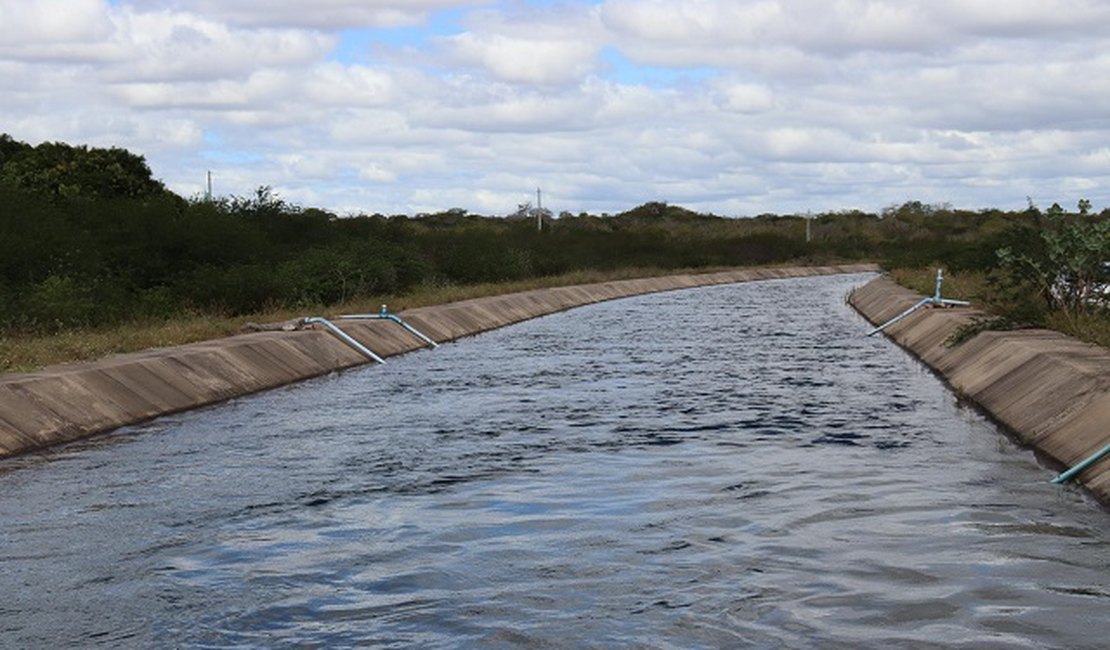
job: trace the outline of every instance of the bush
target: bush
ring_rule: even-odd
[[[243,314],[269,307],[285,304],[290,293],[287,286],[283,285],[281,276],[268,266],[257,264],[245,264],[223,268],[209,265],[197,268],[177,281],[175,292],[185,305],[231,315]]]
[[[996,277],[1000,288],[1008,292],[1020,291],[1037,296],[1048,310],[1060,310],[1067,314],[1081,314],[1104,310],[1110,305],[1110,295],[1106,290],[1110,277],[1110,219],[1082,216],[1071,221],[1058,214],[1053,214],[1033,245],[1024,246],[1024,250],[1005,247],[998,249],[999,271]]]
[[[365,297],[378,293],[394,292],[399,288],[398,270],[377,251],[366,245],[349,247],[345,249],[327,248],[313,249],[284,263],[278,272],[282,277],[282,284],[287,292],[287,299],[294,304],[331,304],[343,302],[356,297]]]
[[[87,325],[97,321],[97,302],[87,283],[68,276],[52,275],[32,286],[24,302],[24,312],[27,324],[38,329],[55,331],[68,327]]]

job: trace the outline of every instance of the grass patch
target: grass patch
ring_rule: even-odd
[[[1047,321],[1047,326],[1051,329],[1056,330],[1083,341],[1095,344],[1110,349],[1110,313],[1090,314],[1068,315],[1061,313],[1050,314]]]
[[[1006,316],[986,316],[973,318],[971,322],[960,326],[945,340],[945,346],[951,348],[956,347],[973,338],[980,333],[988,331],[1009,331],[1027,328],[1031,326]]]
[[[992,293],[985,272],[949,272],[945,271],[942,287],[942,297],[946,298],[969,301],[981,307],[992,303]],[[897,284],[911,289],[925,296],[931,296],[935,293],[936,267],[896,268],[890,270],[889,275]]]
[[[1110,313],[1068,314],[1059,311],[1038,315],[1035,323],[992,288],[986,273],[977,271],[945,273],[942,289],[942,297],[971,301],[972,306],[991,313],[991,315],[974,321],[958,329],[946,343],[950,345],[957,345],[984,331],[1005,331],[1034,327],[1042,327],[1063,333],[1074,338],[1110,349]],[[890,277],[899,284],[923,295],[931,296],[935,290],[936,267],[919,267],[915,268],[896,268],[889,270]]]

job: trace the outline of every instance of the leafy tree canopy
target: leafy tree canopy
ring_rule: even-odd
[[[92,199],[137,198],[160,195],[166,192],[164,185],[153,177],[144,157],[120,148],[99,148],[82,145],[74,146],[59,142],[46,142],[33,146],[15,140],[7,134],[0,134],[0,179],[33,193],[55,199]]]

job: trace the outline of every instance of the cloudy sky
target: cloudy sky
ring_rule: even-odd
[[[911,199],[971,208],[1061,204],[1071,207],[1084,196],[1099,210],[1110,203],[1110,2],[1095,0],[217,0],[0,0],[0,131],[34,144],[46,140],[124,147],[146,156],[156,175],[183,196],[199,195],[211,169],[216,193],[243,195],[269,184],[286,200],[345,213],[414,213],[458,207],[484,214],[508,214],[543,187],[545,208],[614,213],[653,199],[728,215],[850,209],[876,210]]]

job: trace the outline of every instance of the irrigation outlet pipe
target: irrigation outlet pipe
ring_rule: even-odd
[[[866,336],[871,336],[883,330],[887,327],[899,321],[925,306],[965,306],[971,304],[965,301],[945,299],[941,294],[943,278],[943,270],[937,269],[935,291],[934,296],[925,298],[888,321],[870,331]],[[1052,484],[1065,484],[1082,472],[1110,454],[1110,443],[1070,469],[1060,474],[1052,480]]]
[[[1110,444],[1108,444],[1100,450],[1070,469],[1062,473],[1051,481],[1055,484],[1061,484],[1066,483],[1083,471],[1093,465],[1106,456],[1110,455]]]
[[[943,279],[943,270],[938,268],[936,276],[935,292],[934,296],[925,298],[900,314],[868,332],[867,336],[872,336],[882,331],[889,326],[901,320],[920,309],[926,306],[942,307],[955,306],[967,306],[971,304],[966,301],[942,298],[941,294]]]
[[[348,345],[368,358],[380,364],[386,363],[382,358],[356,340],[327,319],[322,317],[307,317],[302,321],[306,324],[321,324],[341,340]]]
[[[439,345],[433,340],[402,320],[399,316],[389,313],[386,305],[382,305],[379,314],[366,314],[344,315],[340,316],[341,319],[360,320],[390,320],[400,325],[407,331],[414,335],[431,348],[435,348]]]
[[[319,316],[302,318],[303,324],[308,325],[320,324],[345,343],[366,357],[380,364],[385,364],[384,359],[356,340],[328,319]],[[432,349],[439,346],[436,342],[404,321],[399,317],[388,312],[386,305],[382,305],[380,313],[376,314],[344,315],[338,318],[353,320],[390,320],[400,325],[407,331],[415,336]]]

